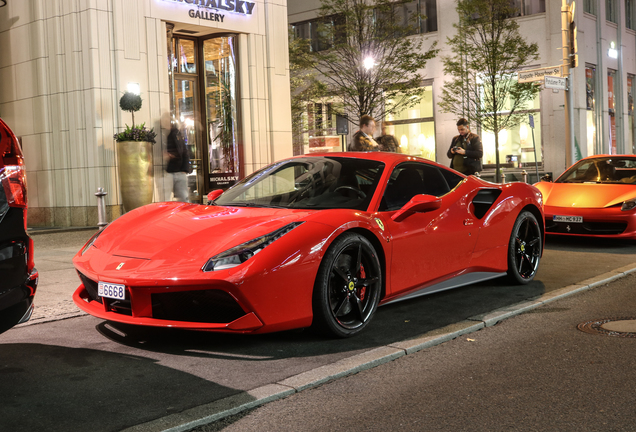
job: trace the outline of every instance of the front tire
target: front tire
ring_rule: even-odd
[[[533,280],[537,271],[542,251],[542,240],[543,238],[540,227],[535,216],[530,211],[522,211],[519,215],[513,227],[508,247],[508,275],[511,281],[518,284],[527,284]]]
[[[382,268],[377,254],[372,244],[363,236],[353,233],[346,233],[335,240],[326,253],[319,268],[313,294],[313,327],[321,333],[343,338],[352,336],[363,330],[370,322],[376,310],[380,299],[382,287]]]

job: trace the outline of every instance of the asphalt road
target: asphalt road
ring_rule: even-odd
[[[627,265],[635,265],[636,242],[594,242],[566,239],[548,243],[536,281],[524,287],[509,287],[503,279],[399,303],[380,308],[368,330],[355,338],[344,340],[323,339],[306,332],[291,332],[258,336],[221,335],[165,329],[154,329],[112,324],[86,315],[49,322],[35,320],[31,325],[22,326],[0,335],[0,430],[95,431],[117,431],[234,395],[243,395],[244,401],[251,398],[246,392],[389,344],[418,336],[483,313],[531,298]],[[78,283],[72,269],[64,258],[79,247],[67,243],[72,236],[61,234],[35,235],[36,252],[47,265],[40,266],[41,282],[37,295],[49,302],[66,302]],[[79,236],[83,240],[90,232]]]
[[[636,318],[636,275],[631,275],[606,285],[563,299],[471,334],[376,367],[291,396],[256,409],[195,430],[199,432],[226,431],[387,431],[391,430],[410,431],[632,431],[636,430],[636,339],[585,333],[576,328],[579,323],[605,318],[624,317]]]

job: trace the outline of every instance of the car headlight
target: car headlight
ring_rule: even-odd
[[[270,244],[295,228],[304,222],[293,222],[273,232],[241,244],[211,258],[207,262],[202,269],[205,272],[229,269],[239,265],[246,261],[261,251]]]
[[[627,200],[622,203],[621,210],[623,211],[627,211],[632,210],[636,208],[636,198],[632,198],[634,199]]]
[[[102,233],[103,233],[106,228],[105,226],[104,228],[99,230],[98,232],[94,234],[84,246],[81,251],[81,255],[85,255],[84,254],[93,244],[101,234]]]

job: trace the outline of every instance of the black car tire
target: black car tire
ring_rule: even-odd
[[[508,247],[508,275],[511,281],[518,284],[527,284],[533,280],[537,271],[542,251],[542,232],[535,216],[530,211],[522,211],[517,218],[513,227]]]
[[[352,336],[363,330],[370,322],[377,308],[382,290],[382,268],[377,254],[372,244],[364,236],[354,233],[345,233],[334,241],[324,256],[318,271],[313,294],[313,322],[312,327],[320,333],[344,338]]]

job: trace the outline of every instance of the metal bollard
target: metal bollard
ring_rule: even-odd
[[[507,183],[506,182],[504,169],[502,168],[500,168],[500,172],[501,182],[503,184]]]
[[[104,198],[107,194],[102,187],[99,187],[94,195],[97,197],[98,215],[98,226],[101,231],[102,229],[109,224],[106,220],[106,211]]]
[[[526,170],[523,170],[521,174],[522,174],[523,181],[524,183],[528,183],[528,174]]]

